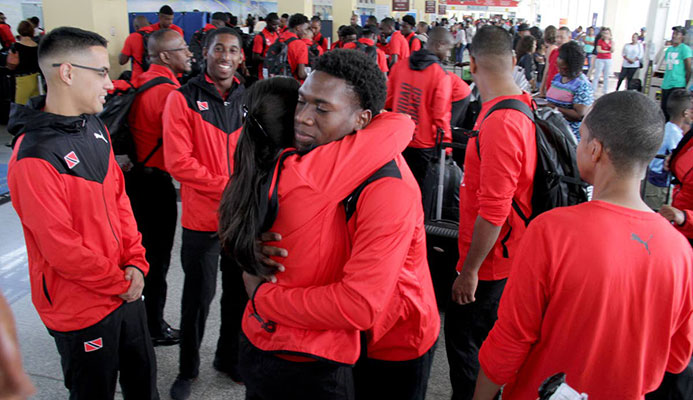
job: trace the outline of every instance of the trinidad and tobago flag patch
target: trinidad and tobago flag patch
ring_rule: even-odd
[[[67,164],[68,168],[73,169],[76,165],[80,163],[80,161],[74,152],[75,151],[71,151],[71,152],[64,156],[64,159]]]
[[[87,352],[92,352],[101,349],[103,346],[103,341],[101,337],[96,339],[84,342],[84,351]]]
[[[209,109],[208,102],[206,101],[197,101],[197,105],[199,110],[201,111],[205,111]]]

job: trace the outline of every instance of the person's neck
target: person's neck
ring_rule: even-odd
[[[165,68],[170,71],[175,76],[179,75],[178,74],[172,67],[166,64],[158,62],[154,62],[150,65],[157,65],[161,67]]]
[[[230,78],[223,80],[218,80],[214,78],[207,72],[207,76],[211,79],[213,84],[220,95],[223,99],[228,94],[232,87],[235,74],[235,69]]]
[[[475,80],[479,89],[479,93],[483,102],[488,102],[498,97],[505,96],[520,95],[524,92],[515,84],[511,74],[506,74],[481,76],[477,73]]]
[[[44,111],[54,114],[63,116],[72,117],[81,115],[82,113],[76,106],[72,100],[71,96],[68,96],[64,94],[55,94],[57,91],[48,89],[46,96]]]
[[[678,127],[683,131],[686,131],[690,126],[690,125],[686,120],[685,118],[673,118],[668,122],[670,122]]]
[[[36,44],[31,37],[29,37],[21,36],[19,42],[19,43],[26,44],[30,44],[28,45],[35,44]]]
[[[651,211],[651,209],[645,204],[640,195],[641,178],[637,174],[629,176],[621,176],[617,174],[612,170],[606,171],[602,170],[595,173],[594,183],[593,200],[597,200],[640,211]]]

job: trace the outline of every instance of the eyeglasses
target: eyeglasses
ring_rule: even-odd
[[[160,52],[171,52],[180,51],[189,50],[189,48],[190,47],[187,46],[183,47],[172,49],[161,50]]]
[[[251,114],[250,114],[248,109],[246,105],[242,106],[244,120],[247,118],[249,118],[251,122],[255,124],[266,138],[269,138],[269,136],[257,119]]]
[[[63,64],[68,64],[74,67],[94,71],[98,73],[101,77],[101,78],[105,78],[107,77],[109,73],[109,69],[105,67],[102,67],[98,68],[80,65],[72,63],[55,63],[50,66],[55,67],[59,67]]]

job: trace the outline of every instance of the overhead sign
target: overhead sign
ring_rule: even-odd
[[[519,0],[448,0],[446,4],[451,5],[474,6],[495,7],[510,7],[508,8],[518,7]]]
[[[436,10],[436,1],[434,0],[426,0],[425,3],[425,13],[428,14],[435,14]]]
[[[392,5],[392,11],[409,11],[409,4],[410,4],[409,0],[393,0]]]

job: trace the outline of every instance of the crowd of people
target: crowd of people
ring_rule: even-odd
[[[124,399],[159,399],[155,346],[179,345],[179,372],[168,393],[175,400],[190,398],[204,361],[246,387],[246,399],[425,399],[436,346],[445,346],[454,399],[535,399],[543,382],[561,371],[567,377],[561,392],[600,398],[685,398],[693,393],[674,393],[693,379],[690,363],[693,350],[693,244],[693,101],[685,87],[691,76],[691,51],[682,41],[684,31],[674,27],[661,106],[634,89],[594,97],[602,74],[606,88],[614,46],[608,29],[537,28],[502,20],[425,23],[410,17],[369,19],[363,27],[355,14],[331,44],[323,35],[320,16],[267,14],[249,32],[240,30],[235,16],[217,11],[187,44],[169,6],[163,6],[154,25],[140,15],[120,54],[119,63],[132,65],[131,72],[112,82],[106,38],[75,27],[55,28],[31,46],[35,26],[22,26],[20,46],[32,47],[47,88],[45,97],[26,89],[13,107],[8,130],[14,137],[8,177],[12,203],[22,223],[29,259],[32,301],[60,353],[65,385],[73,399],[113,399],[119,374]],[[459,202],[457,276],[450,290],[442,322],[432,278],[427,251],[426,209],[422,201],[432,166],[462,124],[473,96],[481,107],[466,142]],[[537,173],[547,162],[541,149],[538,103],[565,120],[581,179],[591,187],[591,201],[537,213]],[[180,185],[182,240],[180,258],[184,276],[179,330],[163,319],[178,211],[175,181]],[[126,125],[135,150],[121,155],[101,113],[131,93]],[[203,360],[199,351],[221,270],[221,322],[214,360]],[[625,80],[631,80],[643,53],[640,35],[623,49]],[[474,88],[445,65],[464,63],[466,50]],[[28,394],[26,376],[8,374],[20,383],[8,385]],[[15,47],[23,59],[29,50]],[[443,328],[446,343],[437,343]],[[588,68],[597,71],[590,82]]]

